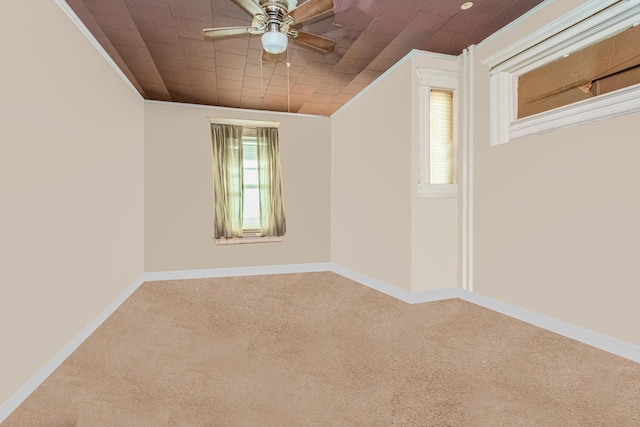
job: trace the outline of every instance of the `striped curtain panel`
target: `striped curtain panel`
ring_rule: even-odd
[[[214,235],[215,239],[230,238],[243,238],[243,131],[242,126],[238,126],[222,124],[211,124],[212,140],[213,183],[214,191]]]
[[[284,206],[282,190],[282,184],[278,130],[277,128],[257,128],[257,136],[258,178],[260,197],[260,227],[262,236],[284,236],[286,232],[286,223],[284,211]]]

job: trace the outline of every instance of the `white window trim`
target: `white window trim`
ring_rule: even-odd
[[[640,84],[621,89],[610,93],[554,109],[521,119],[517,119],[517,84],[519,76],[611,36],[640,23],[640,0],[591,0],[566,15],[551,23],[511,46],[486,59],[482,63],[491,69],[490,85],[491,145],[497,145],[526,137],[634,112],[640,111]]]
[[[420,165],[419,169],[420,179],[418,187],[418,198],[453,198],[458,197],[457,170],[458,134],[458,112],[459,108],[458,91],[459,77],[456,71],[437,70],[422,68],[417,69],[419,88],[419,99]],[[453,139],[454,155],[453,159],[454,177],[454,184],[433,184],[425,183],[430,172],[429,167],[430,163],[429,152],[429,124],[426,120],[429,115],[429,98],[431,89],[453,91]]]
[[[284,236],[268,236],[266,237],[247,237],[239,238],[217,239],[214,238],[215,245],[229,245],[246,244],[263,243],[280,242],[284,241]]]
[[[224,124],[240,126],[249,127],[266,127],[279,128],[281,122],[267,121],[263,121],[240,119],[233,119],[212,117],[208,117],[209,123],[218,124]]]
[[[419,184],[418,188],[419,192],[418,197],[421,198],[458,198],[458,184]]]

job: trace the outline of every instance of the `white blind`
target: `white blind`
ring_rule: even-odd
[[[430,128],[429,132],[430,136],[430,184],[453,184],[453,91],[431,89],[430,94]]]

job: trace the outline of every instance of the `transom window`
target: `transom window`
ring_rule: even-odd
[[[490,68],[490,81],[491,145],[497,145],[530,136],[640,111],[640,77],[638,73],[638,43],[640,35],[640,4],[636,1],[606,0],[590,0],[510,46],[485,59],[482,63]]]

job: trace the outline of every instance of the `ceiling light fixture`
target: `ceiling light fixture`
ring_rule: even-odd
[[[264,33],[261,38],[262,45],[265,51],[271,54],[279,54],[283,52],[287,49],[288,41],[288,37],[283,33],[277,30],[271,30]]]
[[[461,9],[464,10],[470,9],[473,5],[473,2],[465,2],[465,3],[461,5]]]

